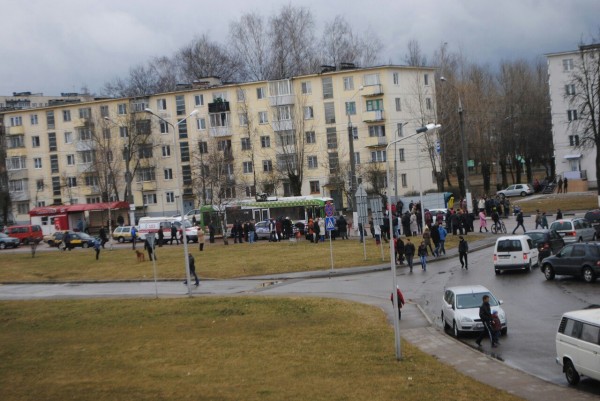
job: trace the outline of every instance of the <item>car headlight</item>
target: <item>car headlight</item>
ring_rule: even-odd
[[[468,317],[464,316],[460,318],[460,322],[463,323],[472,323],[474,322],[473,319],[472,319]]]

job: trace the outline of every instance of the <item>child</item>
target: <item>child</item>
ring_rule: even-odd
[[[496,348],[499,344],[499,339],[501,332],[502,327],[501,322],[498,315],[498,311],[494,310],[492,313],[492,347]]]
[[[427,263],[426,258],[428,254],[427,249],[427,248],[424,241],[422,241],[418,248],[418,256],[419,256],[423,272],[424,271],[426,271]]]

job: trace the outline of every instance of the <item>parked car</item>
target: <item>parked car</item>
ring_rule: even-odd
[[[556,275],[567,275],[581,277],[588,283],[593,282],[600,274],[600,244],[596,243],[577,243],[566,245],[560,252],[555,255],[544,259],[541,270],[544,274],[547,280],[553,280]]]
[[[557,220],[551,223],[550,228],[551,230],[555,230],[562,236],[565,243],[592,241],[596,241],[597,237],[596,232],[589,222],[583,218],[575,218],[573,219],[567,219]]]
[[[432,215],[433,221],[435,223],[437,216],[438,213],[441,212],[443,217],[443,222],[444,220],[445,222],[448,209],[446,208],[434,208],[429,210]]]
[[[59,249],[66,250],[66,249],[71,250],[76,247],[80,247],[84,248],[93,247],[95,242],[94,238],[87,234],[82,232],[69,232],[69,242],[68,247],[65,238],[64,234],[61,241],[58,245]]]
[[[256,239],[267,239],[267,241],[270,237],[269,220],[264,220],[266,221],[261,221],[256,223],[255,225],[255,229]]]
[[[59,245],[62,241],[64,234],[68,232],[71,233],[75,233],[72,231],[67,230],[63,230],[61,231],[57,231],[49,235],[45,236],[44,237],[43,241],[47,243],[50,247],[58,247]]]
[[[17,248],[20,244],[20,242],[18,238],[11,237],[6,234],[2,233],[0,233],[0,249],[13,248]]]
[[[531,230],[526,232],[525,235],[529,236],[532,240],[535,247],[537,247],[539,254],[539,260],[542,261],[547,257],[558,253],[565,245],[563,238],[555,230],[543,229],[539,229],[537,230]]]
[[[498,190],[496,194],[503,198],[505,197],[518,196],[524,197],[530,195],[534,193],[533,187],[528,184],[515,184],[511,185],[505,189],[499,191]]]
[[[526,235],[513,235],[509,236],[504,236],[497,239],[494,249],[493,258],[495,273],[499,274],[506,270],[515,270],[520,269],[530,271],[533,265],[539,265],[539,253],[538,249],[533,243],[532,239]]]
[[[132,237],[131,232],[132,226],[117,226],[114,231],[112,235],[113,239],[118,241],[120,243],[126,242],[131,242],[133,238]]]
[[[505,311],[501,307],[502,301],[497,299],[486,287],[479,285],[466,285],[446,288],[443,297],[442,304],[441,319],[445,329],[452,329],[453,336],[458,337],[465,332],[479,332],[485,329],[479,315],[479,308],[483,302],[482,297],[487,294],[490,298],[489,301],[492,311],[497,311],[502,325],[502,335],[506,335],[507,331],[507,320]]]
[[[585,213],[584,219],[590,223],[594,228],[596,232],[596,238],[600,238],[600,209],[594,209],[596,210],[591,210]]]
[[[5,229],[5,233],[11,237],[18,238],[20,242],[26,245],[31,241],[38,241],[38,242],[43,240],[43,233],[40,225],[17,225],[13,226],[10,226]]]

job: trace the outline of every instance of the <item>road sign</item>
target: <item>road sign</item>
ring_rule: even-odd
[[[325,226],[327,231],[331,231],[335,230],[335,218],[333,217],[326,217],[325,220]]]
[[[371,208],[373,221],[374,225],[378,226],[383,225],[383,218],[382,205],[381,198],[379,197],[369,198],[369,200]]]
[[[324,210],[325,208],[325,214],[327,217],[331,217],[333,216],[335,212],[335,209],[334,204],[328,201],[325,205]]]

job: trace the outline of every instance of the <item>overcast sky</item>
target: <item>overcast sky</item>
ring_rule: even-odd
[[[2,38],[0,42],[0,95],[10,95],[14,92],[29,91],[53,96],[65,92],[78,92],[84,85],[97,94],[105,82],[117,76],[125,76],[131,66],[144,63],[152,57],[166,55],[170,57],[175,50],[188,43],[196,36],[207,33],[212,40],[225,43],[230,23],[245,13],[256,12],[269,16],[275,14],[285,2],[270,0],[226,0],[222,1],[146,0],[2,0]],[[450,51],[462,51],[471,61],[495,65],[501,60],[539,57],[546,53],[575,49],[582,38],[586,41],[600,33],[600,0],[403,0],[294,0],[290,4],[309,8],[316,19],[318,30],[337,15],[342,15],[360,33],[369,29],[376,32],[385,45],[381,58],[386,63],[403,64],[408,41],[416,38],[429,59],[442,42],[446,42]]]

